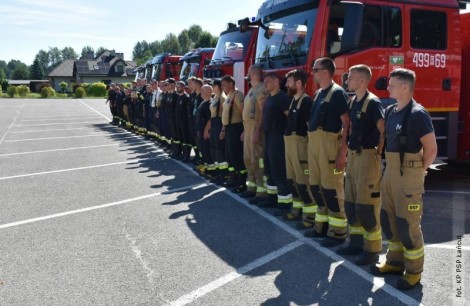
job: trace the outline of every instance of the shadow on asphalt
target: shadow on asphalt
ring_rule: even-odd
[[[263,228],[273,228],[268,226],[257,226],[259,222],[269,222],[252,213],[244,214],[245,220],[236,217],[245,207],[241,205],[234,205],[234,200],[227,201],[227,196],[223,193],[208,194],[214,190],[214,186],[210,185],[191,192],[181,193],[172,201],[161,204],[163,205],[176,205],[187,203],[188,209],[176,212],[169,216],[171,220],[184,218],[192,232],[214,253],[232,267],[238,268],[255,259],[266,255],[266,250],[275,250],[292,242],[274,234],[267,239]],[[302,257],[292,258],[298,256],[297,252],[290,252],[270,263],[244,275],[251,277],[259,277],[274,273],[278,274],[274,282],[280,293],[277,297],[267,299],[262,305],[289,305],[293,303],[302,305],[319,303],[336,304],[337,296],[343,296],[346,283],[343,279],[336,281],[334,276],[329,280],[330,265],[315,265],[315,258],[306,259]],[[175,170],[174,163],[163,152],[160,148],[138,136],[131,138],[126,134],[114,134],[123,130],[113,126],[99,124],[94,127],[110,133],[109,137],[120,142],[123,151],[132,151],[139,159],[158,158],[154,160],[147,160],[131,163],[127,169],[141,169],[139,173],[152,173],[147,177],[174,176],[150,188],[160,188],[166,186],[169,190],[183,186],[181,182],[196,175],[189,175],[186,169]],[[429,192],[424,197],[425,207],[422,226],[426,243],[444,243],[455,239],[452,226],[455,213],[455,203],[459,201],[470,202],[470,194],[456,196],[446,193],[437,193]],[[449,165],[430,171],[426,179],[426,190],[467,190],[470,185],[470,165],[462,166]],[[356,295],[350,304],[368,304],[370,300],[380,300],[379,291],[373,292],[371,287],[364,296]],[[422,286],[420,285],[406,293],[418,301],[422,301]],[[393,286],[399,276],[387,276],[384,281]],[[462,213],[470,220],[470,206],[465,204]],[[464,232],[470,234],[470,222],[467,222]],[[353,260],[352,256],[344,256],[348,260]],[[286,222],[291,227],[296,226],[291,222]],[[306,274],[310,271],[315,271],[315,274]],[[261,250],[261,254],[255,254],[257,250]],[[270,209],[266,209],[267,213],[271,213]]]

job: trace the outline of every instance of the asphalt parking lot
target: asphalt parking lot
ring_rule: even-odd
[[[108,123],[110,115],[104,99],[96,100],[86,99],[52,100],[0,99],[0,305],[337,305],[470,305],[470,167],[464,165],[440,166],[430,171],[426,182],[425,209],[422,226],[426,244],[425,267],[421,285],[407,292],[400,292],[393,287],[397,277],[375,278],[364,268],[355,266],[346,258],[336,255],[333,249],[322,248],[316,241],[306,238],[291,224],[273,216],[271,209],[260,209],[196,175],[188,165],[172,160],[155,144]]]

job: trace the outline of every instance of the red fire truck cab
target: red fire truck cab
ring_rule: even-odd
[[[168,78],[174,78],[178,81],[182,65],[180,61],[181,56],[176,55],[172,55],[169,53],[161,53],[163,54],[158,54],[144,64],[140,66],[135,69],[136,75],[136,80],[144,78],[148,81],[155,80],[159,81],[164,80]]]
[[[203,78],[203,68],[209,64],[215,49],[213,48],[198,48],[200,49],[195,49],[187,53],[179,59],[182,64],[182,68],[180,74],[180,80],[186,83],[189,77],[194,76],[198,78]]]
[[[246,93],[248,90],[248,84],[245,79],[248,69],[254,62],[254,54],[256,46],[256,42],[258,33],[258,26],[248,26],[242,29],[234,24],[229,24],[229,28],[220,34],[211,62],[204,69],[204,79],[214,80],[216,79],[220,79],[225,75],[232,75],[235,79],[236,85],[240,91]]]
[[[385,106],[395,102],[389,98],[387,88],[389,72],[395,68],[402,67],[414,70],[417,75],[415,94],[416,100],[425,106],[432,116],[437,138],[439,158],[470,160],[470,86],[463,86],[470,77],[470,15],[459,13],[467,1],[445,0],[378,0],[348,1],[332,0],[328,1],[312,0],[268,0],[263,3],[259,10],[256,24],[260,26],[257,42],[255,62],[263,65],[266,72],[273,71],[283,75],[292,69],[301,68],[310,73],[313,61],[319,57],[328,56],[334,59],[337,69],[334,77],[336,82],[347,89],[345,82],[349,67],[358,64],[366,64],[372,68],[373,78],[369,88],[382,99]],[[311,95],[317,89],[311,76],[307,85],[307,90]]]

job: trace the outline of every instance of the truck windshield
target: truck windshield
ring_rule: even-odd
[[[199,56],[184,61],[181,71],[180,76],[180,80],[186,82],[187,82],[188,78],[192,76],[197,76],[198,74],[200,63],[201,58]]]
[[[244,59],[252,33],[252,31],[250,30],[243,33],[236,31],[226,33],[220,36],[213,55],[212,60],[217,61],[227,60],[240,61],[244,60]]]
[[[264,18],[263,23],[265,29],[260,28],[258,36],[256,52],[256,63],[260,63],[267,68],[284,68],[290,66],[296,66],[305,64],[313,31],[318,9],[315,8],[306,10],[274,19],[264,22],[269,18]]]
[[[152,79],[155,79],[159,81],[162,79],[161,76],[162,64],[160,63],[156,64],[154,66],[153,72]]]

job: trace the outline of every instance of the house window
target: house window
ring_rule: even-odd
[[[120,73],[124,72],[124,66],[122,65],[117,65],[116,67],[116,71]]]

